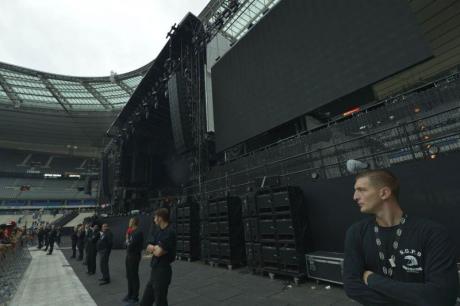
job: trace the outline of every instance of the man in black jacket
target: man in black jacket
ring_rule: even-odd
[[[37,232],[38,242],[38,249],[41,249],[43,247],[44,237],[44,230],[42,225],[40,225]]]
[[[46,222],[44,230],[44,235],[43,235],[45,247],[44,251],[46,251],[48,250],[49,242],[49,234],[51,230],[51,228],[48,222],[47,224]]]
[[[87,240],[88,242],[86,258],[87,256],[87,274],[91,275],[95,274],[96,270],[97,245],[98,241],[100,237],[99,227],[96,223],[88,232]]]
[[[51,255],[53,251],[54,247],[54,244],[57,236],[57,232],[54,225],[52,225],[48,235],[48,243],[45,249],[46,250],[49,246],[49,250],[47,254],[47,255]]]
[[[92,235],[92,231],[91,227],[89,223],[86,223],[84,227],[84,233],[85,231],[84,238],[84,252],[83,265],[87,265],[88,263],[88,253],[91,246],[90,245]]]
[[[77,240],[78,256],[77,260],[79,261],[83,260],[85,243],[85,238],[86,240],[85,234],[85,230],[83,224],[79,224],[78,226],[77,235]]]
[[[152,306],[154,302],[158,306],[168,306],[167,297],[168,290],[172,277],[171,263],[175,260],[176,252],[176,232],[169,222],[169,212],[165,207],[155,210],[154,219],[155,224],[159,226],[159,231],[157,231],[153,239],[147,247],[146,251],[153,254],[151,265],[151,272],[150,279],[145,288],[143,296],[140,305],[143,306]]]
[[[62,244],[61,243],[61,228],[62,227],[58,226],[55,228],[56,234],[56,238],[55,240],[58,245]]]
[[[72,254],[71,258],[75,258],[76,256],[77,245],[78,239],[78,226],[75,226],[71,235],[71,240]]]
[[[430,306],[451,306],[455,304],[458,282],[454,247],[450,239],[446,228],[431,221],[407,215],[401,209],[398,202],[399,188],[399,181],[393,174],[386,170],[373,170],[359,174],[356,179],[354,199],[358,204],[362,213],[375,215],[375,217],[363,220],[351,226],[347,232],[345,244],[344,279],[344,288],[348,296],[364,305],[385,305],[392,306],[407,305]]]
[[[139,217],[133,217],[130,222],[131,226],[131,230],[126,242],[127,247],[127,251],[125,263],[126,267],[126,271],[128,282],[128,292],[127,296],[122,300],[125,302],[134,303],[138,302],[140,282],[139,279],[139,265],[141,258],[141,254],[143,247],[144,241],[144,237],[142,232],[138,229],[139,223]]]
[[[100,237],[97,243],[97,251],[99,252],[100,260],[100,269],[103,277],[99,280],[102,282],[98,285],[104,285],[110,283],[109,264],[109,258],[112,247],[113,241],[113,234],[109,229],[108,224],[102,224],[102,232],[100,233]]]

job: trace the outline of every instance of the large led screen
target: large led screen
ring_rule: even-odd
[[[422,37],[420,29],[407,1],[395,0],[376,1],[362,0],[341,1],[337,0],[282,0],[215,64],[212,70],[212,82],[217,150],[219,151],[246,140],[359,89],[374,83],[431,57],[431,50]]]

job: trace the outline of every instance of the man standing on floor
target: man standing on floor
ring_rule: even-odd
[[[46,223],[45,225],[44,232],[44,236],[43,234],[44,239],[45,247],[44,251],[47,251],[48,250],[49,242],[49,234],[51,230],[49,223]]]
[[[91,275],[95,274],[96,270],[97,245],[97,243],[100,237],[99,227],[96,223],[91,230],[88,231],[89,235],[87,240],[88,242],[86,257],[87,257],[87,274]]]
[[[92,235],[92,231],[91,227],[89,223],[86,223],[84,228],[85,230],[84,238],[85,236],[84,243],[84,252],[83,265],[87,265],[88,263],[88,253],[91,246],[90,245]]]
[[[78,225],[73,228],[73,231],[71,235],[71,240],[72,254],[71,258],[76,258],[76,254],[78,239]]]
[[[106,223],[102,225],[102,232],[100,233],[100,237],[97,243],[97,251],[99,252],[100,260],[100,269],[102,274],[102,278],[98,280],[102,282],[98,285],[103,285],[111,283],[110,282],[109,265],[109,258],[112,247],[113,241],[113,235]]]
[[[43,247],[44,237],[44,232],[43,225],[39,225],[38,232],[37,231],[38,243],[38,249],[41,249]]]
[[[153,254],[151,265],[151,272],[150,279],[145,288],[143,296],[140,305],[143,306],[152,306],[155,301],[155,306],[168,306],[167,298],[168,288],[171,282],[172,274],[171,263],[175,260],[176,252],[176,233],[169,222],[169,211],[163,207],[154,212],[154,223],[159,226],[159,231],[157,231],[154,238],[147,247],[146,251]]]
[[[356,223],[349,228],[346,235],[344,269],[343,275],[344,281],[344,289],[349,297],[365,305],[389,305],[393,306],[406,305],[441,306],[451,306],[455,304],[458,287],[458,279],[454,246],[445,227],[434,222],[404,213],[399,204],[399,180],[390,172],[386,170],[372,170],[360,174],[356,177],[354,199],[358,204],[362,213],[371,214],[375,216]]]
[[[141,258],[141,253],[143,248],[144,240],[144,236],[142,232],[138,229],[139,225],[139,217],[134,217],[130,219],[130,230],[127,236],[126,242],[127,248],[127,252],[125,261],[127,278],[128,282],[128,292],[127,296],[123,300],[123,302],[136,303],[138,302],[140,284],[139,277],[139,265]]]
[[[48,235],[48,244],[46,248],[49,246],[49,250],[47,254],[47,255],[51,255],[53,251],[54,247],[54,244],[57,236],[57,232],[54,225],[53,226],[52,224],[51,229]]]
[[[83,260],[85,243],[85,238],[86,240],[85,234],[85,230],[83,224],[79,224],[78,226],[77,235],[77,240],[78,256],[77,260],[79,261]]]
[[[61,228],[60,226],[56,226],[55,230],[56,232],[56,240],[55,238],[57,245],[58,243],[58,247],[61,243]]]

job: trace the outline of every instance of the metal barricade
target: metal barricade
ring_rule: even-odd
[[[9,301],[13,298],[24,273],[31,261],[31,255],[27,247],[27,243],[22,243],[22,239],[12,246],[0,249],[0,306],[8,305]]]

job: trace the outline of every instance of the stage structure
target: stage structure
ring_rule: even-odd
[[[137,208],[175,207],[181,257],[234,266],[248,264],[255,272],[293,276],[294,282],[306,276],[306,263],[302,254],[316,251],[343,252],[343,232],[362,217],[352,199],[353,177],[346,169],[347,159],[357,159],[367,163],[370,168],[389,168],[400,177],[406,191],[401,199],[411,213],[431,218],[447,226],[453,234],[459,231],[454,200],[459,196],[454,184],[459,176],[450,176],[453,165],[458,165],[460,142],[459,124],[460,76],[454,69],[460,66],[459,39],[447,42],[452,48],[448,51],[428,35],[430,31],[452,35],[446,27],[441,31],[432,22],[447,25],[452,10],[446,5],[439,15],[437,6],[415,0],[410,2],[390,1],[384,5],[362,1],[338,9],[329,1],[282,0],[247,21],[244,29],[234,36],[229,34],[228,24],[239,19],[247,4],[261,1],[229,1],[221,0],[213,17],[199,20],[190,14],[169,33],[168,42],[109,131],[112,141],[103,154],[102,192],[119,212]],[[400,80],[409,71],[419,71],[422,78],[405,83]],[[450,195],[443,200],[437,194]]]
[[[204,84],[203,80],[205,51],[205,37],[201,21],[191,14],[187,14],[179,24],[173,26],[167,35],[168,41],[107,133],[112,139],[102,155],[102,201],[110,202],[115,210],[122,211],[149,207],[149,201],[168,195],[177,195],[182,187],[191,181],[199,183],[200,173],[207,168],[207,149],[205,137],[204,96]]]

